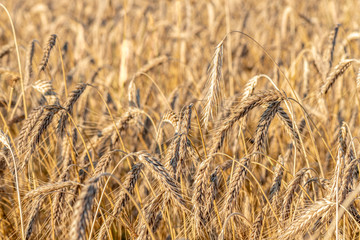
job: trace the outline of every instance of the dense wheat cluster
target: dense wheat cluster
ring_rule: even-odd
[[[360,232],[359,129],[360,53],[360,3],[355,0],[292,1],[182,0],[106,0],[100,1],[8,0],[0,7],[0,239],[249,239],[360,239]]]

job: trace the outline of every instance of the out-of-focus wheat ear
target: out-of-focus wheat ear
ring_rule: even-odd
[[[60,112],[59,122],[58,123],[57,130],[58,134],[62,137],[64,134],[68,118],[68,114],[72,114],[73,107],[76,102],[85,90],[88,85],[89,84],[83,83],[81,83],[76,86],[76,87],[69,95],[63,107],[65,108]]]
[[[283,202],[282,207],[281,218],[280,222],[285,222],[285,221],[288,217],[290,214],[290,208],[296,192],[298,192],[300,188],[300,185],[305,175],[309,169],[307,168],[303,168],[297,172],[292,181],[289,183],[287,188],[283,197]]]
[[[325,60],[327,60],[329,64],[328,67],[329,65],[328,69],[331,69],[333,61],[335,47],[337,35],[339,28],[340,25],[338,23],[333,30],[331,32],[329,36],[328,43],[328,49],[325,50]]]
[[[222,210],[223,216],[226,217],[230,214],[235,204],[234,202],[237,198],[239,194],[240,190],[244,183],[250,164],[250,158],[246,157],[240,160],[240,162],[236,167],[230,181],[228,190],[226,193],[224,206]]]
[[[271,102],[267,108],[262,114],[256,130],[255,137],[253,153],[258,153],[265,150],[265,144],[268,131],[270,124],[273,119],[278,111],[279,105],[280,107],[280,102],[278,101],[274,101],[276,102]],[[258,157],[259,153],[254,156]]]
[[[118,216],[126,205],[130,198],[129,197],[127,193],[128,192],[132,194],[135,188],[136,183],[141,172],[144,166],[142,163],[137,163],[139,164],[135,164],[127,175],[123,185],[124,189],[121,189],[119,194],[117,197],[112,213],[112,215],[107,218],[105,223],[102,225],[98,235],[98,240],[105,239],[106,239],[106,228],[111,226],[111,225],[113,221],[113,217],[111,216]]]
[[[56,34],[52,34],[48,40],[48,41],[43,51],[43,56],[41,62],[39,66],[39,74],[42,70],[43,71],[46,69],[50,56],[51,51],[55,45],[56,43],[57,36]]]
[[[39,196],[34,199],[31,200],[31,211],[29,214],[29,219],[25,229],[25,238],[26,240],[30,239],[31,235],[33,231],[34,224],[39,214],[41,205],[44,199],[43,197]]]
[[[360,90],[360,69],[359,67],[356,79],[356,86],[357,90]]]
[[[260,106],[266,103],[271,102],[280,101],[284,99],[284,96],[280,92],[272,90],[266,91],[260,91],[248,97],[245,101],[240,103],[236,106],[231,109],[231,114],[225,119],[221,120],[222,122],[219,128],[215,133],[213,139],[210,149],[210,156],[220,150],[228,133],[236,123],[249,113],[253,109],[258,106]]]
[[[72,221],[69,236],[71,240],[75,240],[86,239],[86,229],[91,219],[92,213],[91,211],[93,206],[94,199],[97,193],[98,187],[98,183],[101,177],[97,176],[97,177],[92,178],[88,181],[83,189],[80,194],[74,206]]]
[[[338,78],[345,73],[345,72],[351,65],[354,60],[355,59],[343,59],[345,60],[341,60],[339,64],[335,66],[335,67],[330,73],[326,79],[325,83],[321,86],[320,91],[321,96],[322,96],[326,95],[329,90]]]
[[[132,79],[129,84],[128,89],[128,97],[129,107],[139,107],[137,103],[137,99],[136,97],[137,93],[135,92],[137,92],[135,83],[134,79]]]
[[[320,218],[322,223],[326,223],[326,219],[334,213],[336,203],[325,199],[323,199],[316,202],[307,208],[303,209],[302,214],[299,214],[297,218],[289,224],[289,226],[280,234],[279,239],[297,239],[297,237],[300,237],[299,234],[303,234],[307,232],[309,227],[313,226]]]
[[[14,47],[14,43],[11,43],[7,44],[1,47],[0,52],[0,59],[9,54]]]
[[[33,70],[32,66],[33,58],[35,50],[35,43],[37,42],[36,40],[32,40],[27,49],[26,56],[26,62],[24,80],[24,84],[27,85],[30,83],[33,76]]]
[[[134,79],[138,77],[142,74],[147,72],[154,68],[154,67],[159,65],[165,62],[169,59],[169,57],[165,55],[161,55],[161,56],[154,58],[148,61],[148,63],[140,68],[139,71],[137,71],[133,78]]]
[[[305,98],[309,93],[310,88],[309,87],[309,82],[310,70],[308,61],[305,57],[303,67],[303,83],[302,87],[303,91],[303,97]]]
[[[17,140],[17,147],[19,151],[20,154],[24,152],[25,152],[29,143],[29,135],[42,115],[44,111],[44,109],[43,105],[32,110],[28,116],[28,117],[23,125],[21,130],[20,131],[19,136]]]
[[[208,74],[209,74],[208,80],[206,84],[206,94],[204,100],[205,104],[202,116],[205,129],[207,129],[209,121],[216,113],[220,102],[221,102],[221,94],[220,83],[222,75],[223,53],[223,41],[221,41],[216,48]]]
[[[151,170],[153,174],[159,181],[166,191],[166,193],[170,195],[177,205],[181,208],[187,210],[185,201],[182,195],[180,187],[177,183],[170,175],[167,171],[165,167],[155,158],[147,154],[142,154],[138,156],[140,161]]]

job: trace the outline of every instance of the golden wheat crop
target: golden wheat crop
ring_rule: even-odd
[[[113,0],[95,1],[11,0],[0,3],[0,239],[220,239],[360,239],[360,190],[359,171],[360,97],[360,2],[355,0],[281,1],[261,0],[257,1],[221,0],[194,1],[188,0]]]

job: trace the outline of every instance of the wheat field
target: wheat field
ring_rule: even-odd
[[[177,240],[214,239],[360,239],[360,190],[359,171],[360,97],[360,2],[355,0],[292,1],[250,0],[172,0],[109,0],[97,1],[9,0],[0,2],[0,239],[160,239]]]

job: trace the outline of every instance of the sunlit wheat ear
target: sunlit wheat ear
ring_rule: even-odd
[[[39,74],[42,70],[43,72],[46,68],[50,57],[50,54],[52,50],[56,43],[57,35],[53,34],[52,34],[48,40],[48,41],[43,51],[43,57],[39,66]]]
[[[17,147],[20,153],[26,152],[25,151],[29,143],[28,139],[31,132],[42,115],[44,111],[44,107],[43,106],[39,106],[41,107],[34,108],[30,113],[28,117],[23,125],[21,130],[20,131],[19,136],[17,140]]]
[[[289,225],[281,234],[279,239],[296,239],[299,234],[303,234],[307,232],[310,227],[319,220],[324,223],[330,215],[334,214],[335,202],[332,202],[326,199],[323,199],[316,202],[307,208],[303,210],[301,214],[292,222]],[[320,224],[322,223],[317,223]]]
[[[30,211],[29,216],[28,214],[29,219],[26,226],[25,231],[25,240],[30,239],[31,235],[32,234],[34,225],[39,214],[41,205],[44,199],[45,198],[39,197],[37,197],[31,200]]]
[[[279,162],[276,167],[275,171],[272,185],[269,191],[269,195],[268,197],[270,202],[272,203],[273,201],[273,199],[280,190],[283,177],[284,173],[284,165],[283,167],[284,161],[283,159],[280,155],[279,157]]]
[[[224,206],[222,212],[223,216],[226,217],[230,214],[235,204],[234,203],[238,196],[241,188],[244,183],[250,164],[250,158],[246,157],[244,157],[236,167],[230,181],[228,190],[225,196],[225,201]]]
[[[223,53],[223,41],[221,41],[216,48],[211,65],[209,71],[209,77],[207,83],[206,89],[206,94],[204,100],[205,104],[202,116],[205,129],[207,129],[210,120],[217,112],[219,104],[221,100],[221,94],[220,83],[222,75]]]
[[[81,83],[76,86],[76,87],[69,95],[63,107],[64,108],[60,113],[59,121],[58,123],[57,130],[59,135],[62,136],[64,135],[65,130],[68,118],[69,117],[68,114],[72,114],[73,107],[76,102],[85,90],[88,85],[85,83]]]
[[[321,96],[322,96],[326,95],[329,90],[338,78],[345,73],[345,72],[351,65],[353,61],[354,63],[354,59],[343,59],[345,60],[341,60],[339,64],[335,66],[335,67],[330,73],[326,79],[325,83],[321,86],[320,92]]]
[[[28,141],[24,147],[24,152],[22,152],[24,157],[20,167],[21,170],[25,167],[30,158],[32,154],[35,150],[38,143],[40,142],[42,134],[43,134],[51,123],[55,115],[61,109],[62,109],[60,106],[56,105],[49,105],[44,107],[44,111],[40,117],[39,115],[39,117],[35,124],[33,128],[29,133],[28,137]]]
[[[293,140],[295,146],[299,152],[302,152],[300,137],[298,133],[295,129],[293,125],[293,122],[288,115],[281,106],[280,108],[279,106],[277,113],[278,118],[280,119],[282,124],[285,128],[286,131]],[[300,134],[303,131],[304,127],[300,128],[299,129]]]
[[[94,199],[97,193],[98,187],[98,183],[102,176],[98,176],[88,180],[85,186],[82,190],[74,206],[74,208],[71,226],[69,236],[71,240],[75,240],[86,239],[86,230],[89,223],[92,217],[92,208],[94,203]]]
[[[192,105],[191,104],[183,109],[180,114],[180,121],[177,122],[176,131],[173,142],[171,144],[167,152],[165,159],[165,166],[171,173],[174,179],[176,179],[184,172],[185,168],[185,162],[189,152],[188,148],[190,147],[188,136],[191,125]]]
[[[260,91],[252,95],[245,99],[245,101],[240,103],[229,110],[230,112],[229,116],[221,120],[222,122],[214,135],[210,149],[210,156],[220,150],[229,132],[235,124],[248,114],[251,110],[258,106],[260,106],[266,103],[278,101],[282,101],[284,98],[280,92],[271,90],[266,91]]]
[[[186,209],[186,203],[182,195],[182,193],[180,187],[177,183],[170,175],[164,166],[155,158],[147,154],[142,154],[138,156],[140,161],[148,168],[150,169],[153,174],[159,181],[166,191],[166,193],[170,195],[172,199],[180,208],[185,209]]]
[[[205,214],[203,215],[207,218],[211,218],[214,211],[213,206],[214,208],[214,201],[216,200],[216,196],[218,192],[219,187],[219,183],[218,183],[221,172],[226,170],[232,167],[233,163],[233,160],[229,160],[216,167],[214,171],[211,173],[210,178],[210,185],[208,189],[207,190],[206,196],[210,198],[209,199],[206,203]]]
[[[283,164],[283,160],[280,155],[279,159],[280,163],[281,164],[277,164],[275,171],[272,185],[270,189],[268,198],[271,205],[275,205],[275,208],[279,199],[281,183],[283,176],[284,171]],[[265,205],[261,211],[257,216],[252,226],[251,235],[251,240],[255,240],[260,239],[264,222],[264,217],[269,213],[270,207],[269,205]]]
[[[300,185],[302,182],[306,173],[307,173],[309,169],[307,168],[303,168],[297,172],[293,179],[289,184],[287,188],[283,197],[282,211],[281,216],[281,222],[285,222],[290,214],[289,210],[290,212],[291,205],[295,197],[296,192],[298,192],[300,188]]]
[[[253,77],[246,83],[246,84],[244,88],[244,90],[241,101],[239,102],[242,102],[253,93],[257,84],[258,80],[260,76],[258,75]]]
[[[48,105],[59,104],[59,100],[56,92],[55,92],[51,81],[41,79],[32,84],[31,86],[36,90],[41,93],[46,100]]]
[[[68,181],[64,182],[52,183],[41,186],[29,192],[25,195],[23,199],[26,200],[30,201],[32,199],[40,196],[44,196],[58,190],[69,187],[79,185],[75,182],[71,181]]]
[[[119,215],[126,205],[130,198],[129,197],[127,193],[133,194],[134,189],[139,176],[144,166],[142,163],[137,163],[139,164],[135,164],[127,175],[123,185],[123,187],[120,191],[118,196],[116,197],[116,201],[114,206],[113,208],[112,215],[107,218],[105,223],[102,225],[98,235],[98,240],[105,239],[106,239],[106,228],[111,226],[111,225],[113,221],[113,216],[119,216]]]
[[[143,210],[146,221],[153,232],[155,230],[154,228],[156,221],[157,216],[159,211],[161,210],[163,206],[165,201],[167,200],[164,192],[162,191],[155,197],[150,201],[149,200],[143,208]],[[137,239],[138,240],[145,239],[149,239],[149,234],[148,230],[146,226],[143,222],[143,218],[139,223],[137,228],[138,228],[139,235]]]
[[[281,103],[277,101],[269,104],[268,108],[262,114],[256,130],[254,146],[253,153],[257,154],[256,155],[256,158],[258,158],[257,153],[264,151],[265,147],[265,143],[269,127],[271,122],[275,116],[278,111],[280,104]]]

